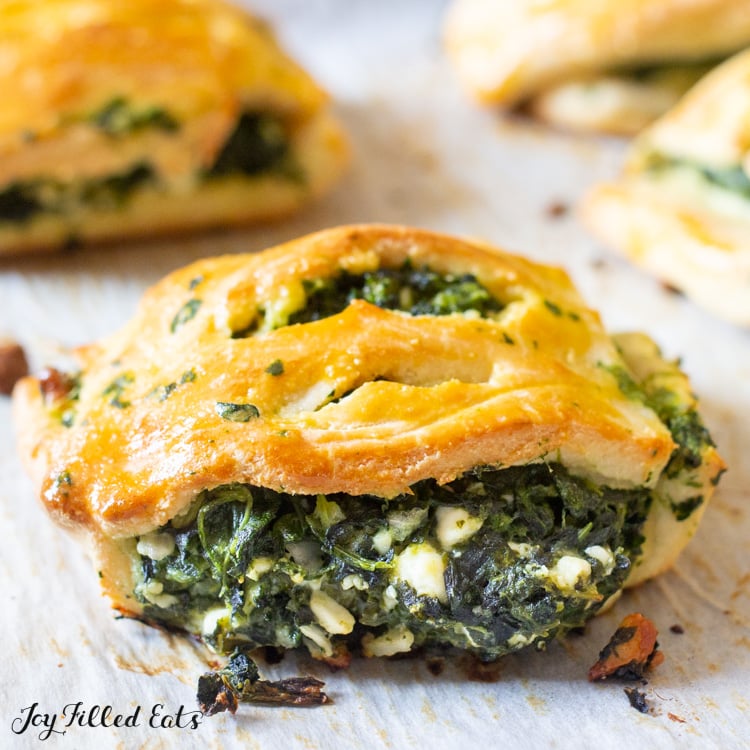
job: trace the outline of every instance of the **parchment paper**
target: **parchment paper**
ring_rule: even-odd
[[[750,746],[750,505],[750,473],[743,450],[750,440],[750,334],[715,319],[595,245],[568,210],[590,183],[616,173],[624,147],[621,142],[569,136],[478,109],[459,88],[439,45],[443,2],[424,0],[260,0],[252,5],[274,24],[285,46],[329,89],[352,140],[353,165],[336,193],[288,222],[246,231],[0,262],[0,332],[23,342],[35,368],[64,358],[65,349],[109,333],[129,318],[143,289],[169,271],[203,255],[259,249],[313,230],[354,221],[400,222],[479,237],[540,260],[565,266],[611,330],[649,330],[669,356],[681,358],[703,403],[704,415],[730,468],[700,530],[673,571],[627,595],[579,636],[540,652],[506,657],[481,683],[463,659],[451,660],[437,676],[419,659],[360,661],[337,673],[308,659],[292,656],[264,670],[271,678],[307,672],[323,680],[335,704],[317,709],[241,708],[235,717],[220,714],[189,729],[189,715],[176,713],[195,711],[195,683],[211,656],[190,641],[116,618],[98,592],[96,576],[80,549],[46,518],[16,458],[8,398],[0,398],[0,569],[4,595],[0,613],[3,642],[0,747],[123,748],[514,748],[740,748]],[[639,610],[655,621],[666,660],[643,685],[652,713],[640,714],[630,706],[620,683],[588,684],[585,673],[622,617]],[[59,713],[79,701],[82,718],[107,705],[137,726],[65,725]],[[44,724],[20,732],[32,708],[35,714],[59,715],[47,739]]]

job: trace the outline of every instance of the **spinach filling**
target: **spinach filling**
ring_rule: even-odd
[[[491,313],[500,311],[503,307],[473,275],[440,274],[426,267],[414,268],[409,262],[398,269],[382,269],[361,274],[352,274],[345,272],[333,278],[305,282],[306,304],[303,309],[292,314],[288,323],[304,323],[324,318],[339,313],[355,299],[362,299],[382,308],[406,312],[412,315],[445,315],[473,310],[485,318]]]
[[[0,192],[0,222],[23,224],[42,214],[65,215],[78,206],[103,210],[122,208],[137,190],[149,184],[159,184],[160,178],[152,165],[144,161],[116,174],[68,183],[52,179],[39,178],[12,183]],[[234,174],[250,176],[273,173],[295,182],[303,182],[303,174],[291,155],[287,130],[278,118],[268,114],[247,112],[242,114],[212,166],[200,176],[204,179],[213,179]],[[124,98],[115,98],[86,119],[89,123],[112,138],[119,138],[148,128],[171,132],[179,130],[179,122],[166,110],[156,107],[135,110]]]
[[[124,172],[99,178],[70,183],[46,179],[38,179],[12,184],[0,193],[0,222],[23,223],[33,219],[40,214],[67,214],[69,208],[84,205],[103,210],[124,207],[134,191],[154,182],[158,179],[149,164],[141,163]]]
[[[506,468],[478,468],[442,486],[429,479],[416,484],[412,493],[391,499],[341,494],[318,496],[295,495],[239,484],[222,486],[202,493],[186,516],[138,539],[136,596],[144,605],[144,617],[199,633],[220,653],[269,645],[290,648],[305,645],[315,654],[329,657],[346,647],[357,648],[361,641],[377,654],[376,644],[397,634],[408,639],[406,649],[427,645],[456,646],[489,661],[533,642],[540,649],[553,638],[585,623],[622,585],[642,546],[641,528],[651,499],[648,490],[619,490],[592,486],[555,463]]]
[[[678,93],[683,93],[725,59],[724,56],[700,60],[622,66],[611,69],[610,73],[616,76],[647,84],[664,84],[672,88]]]
[[[302,174],[291,157],[288,137],[285,127],[279,119],[271,115],[253,112],[247,112],[242,114],[234,130],[227,140],[217,159],[207,173],[207,177],[216,177],[234,174],[253,175],[275,172],[294,180],[302,180]]]
[[[304,300],[303,305],[293,308],[261,307],[249,326],[233,331],[232,338],[242,338],[259,331],[268,332],[288,325],[308,323],[341,313],[354,300],[361,299],[385,309],[402,311],[414,315],[444,315],[473,312],[480,317],[487,318],[501,311],[504,307],[473,274],[441,274],[425,266],[415,269],[409,261],[396,269],[384,268],[357,274],[344,271],[331,278],[303,280]]]
[[[115,97],[88,118],[90,122],[103,132],[111,136],[115,137],[131,134],[138,131],[151,128],[172,132],[179,129],[179,121],[166,110],[160,107],[151,105],[137,110],[125,97]]]
[[[661,154],[655,153],[649,156],[646,162],[646,170],[655,173],[662,173],[669,170],[682,169],[687,169],[695,173],[712,186],[732,193],[746,200],[750,200],[750,176],[741,165],[716,169],[686,160],[676,158]]]
[[[662,422],[669,430],[676,445],[662,475],[669,480],[678,480],[685,485],[700,487],[700,483],[691,484],[694,480],[694,472],[702,466],[704,453],[710,448],[715,447],[715,443],[695,407],[682,403],[674,392],[663,387],[646,390],[636,383],[627,371],[621,367],[616,366],[607,368],[617,380],[619,388],[626,397],[639,401],[654,411]],[[671,503],[672,511],[679,522],[685,520],[704,503],[703,495],[695,495],[682,501]],[[715,487],[719,480],[721,473],[711,480]]]

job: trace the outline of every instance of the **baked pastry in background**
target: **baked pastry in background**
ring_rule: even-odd
[[[446,18],[445,35],[447,49],[463,82],[481,101],[510,109],[523,106],[542,119],[573,130],[633,134],[671,107],[716,62],[750,44],[750,2],[746,0],[672,0],[657,3],[646,0],[560,0],[552,3],[535,0],[454,0]]]
[[[19,381],[13,396],[21,456],[50,515],[88,541],[104,590],[122,613],[196,632],[216,650],[306,646],[314,656],[343,664],[351,646],[370,656],[391,655],[429,644],[452,645],[489,660],[531,644],[538,647],[584,622],[621,591],[668,568],[691,537],[723,469],[684,374],[643,333],[609,337],[596,313],[586,307],[564,272],[470,241],[409,228],[365,225],[326,230],[259,253],[205,259],[173,273],[149,290],[131,322],[109,338],[78,350],[79,372],[51,371]]]
[[[675,108],[644,132],[632,145],[623,175],[616,181],[596,187],[584,200],[581,210],[582,219],[602,241],[664,281],[681,290],[712,313],[740,325],[750,325],[750,49],[730,59],[695,86]]]
[[[342,131],[330,115],[327,96],[306,73],[281,51],[267,28],[241,10],[217,0],[48,0],[16,0],[0,4],[0,91],[4,92],[0,121],[0,254],[59,248],[70,244],[239,224],[286,215],[328,188],[339,176],[348,155]]]

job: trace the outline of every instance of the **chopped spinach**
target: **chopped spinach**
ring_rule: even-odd
[[[79,196],[80,202],[89,207],[103,210],[123,207],[135,190],[155,181],[155,174],[151,166],[144,163],[140,163],[121,173],[85,181],[82,185]]]
[[[704,499],[702,495],[696,495],[679,502],[671,502],[671,509],[678,521],[683,521],[690,517],[696,509],[703,505]]]
[[[734,167],[723,169],[713,169],[705,167],[701,168],[701,172],[706,180],[717,186],[735,193],[747,199],[750,199],[750,177],[742,166],[738,165]]]
[[[673,479],[701,466],[703,459],[703,453],[706,449],[715,445],[697,410],[680,402],[675,393],[665,388],[656,388],[648,392],[632,378],[625,368],[618,366],[609,366],[605,368],[616,378],[620,391],[629,399],[640,401],[653,410],[669,430],[676,445],[663,474],[668,478]],[[703,501],[692,497],[690,500],[674,505],[673,509],[678,520],[685,520]]]
[[[358,623],[351,634],[322,634],[332,651],[342,644],[354,646],[365,632],[379,634],[404,626],[414,635],[414,645],[454,645],[489,660],[533,642],[539,649],[556,636],[583,624],[623,583],[642,546],[641,528],[651,499],[648,491],[594,487],[557,465],[538,464],[504,469],[479,468],[441,486],[429,479],[412,486],[412,493],[390,499],[340,494],[321,496],[294,495],[236,483],[201,493],[190,515],[159,530],[175,539],[172,553],[160,559],[140,558],[141,578],[135,592],[151,619],[198,632],[221,652],[265,646],[295,647],[309,642],[310,626],[318,627],[311,606],[312,591],[320,591],[348,610]],[[441,551],[445,597],[421,593],[398,574],[400,555],[421,545]],[[473,535],[456,545],[441,546],[438,509],[459,508],[482,522]],[[560,582],[557,565],[573,559],[588,571],[578,580]],[[601,563],[602,549],[612,559],[609,565]],[[595,546],[597,555],[585,552]]]
[[[36,192],[36,186],[32,183],[13,183],[0,192],[0,222],[8,222],[23,223],[32,218],[44,208]]]
[[[246,112],[241,115],[234,130],[229,137],[208,173],[209,177],[223,176],[233,174],[254,175],[272,171],[286,173],[289,177],[299,176],[298,170],[294,170],[290,160],[289,140],[285,128],[278,118],[271,115],[252,112]]]
[[[458,275],[441,274],[426,267],[414,268],[408,263],[397,269],[381,269],[361,274],[342,273],[332,278],[305,282],[306,304],[304,308],[292,314],[289,319],[290,324],[314,321],[339,313],[355,299],[361,299],[385,309],[398,310],[414,315],[446,315],[474,310],[484,317],[502,310],[502,304],[471,274]]]
[[[0,222],[22,223],[31,220],[41,213],[64,214],[80,205],[101,210],[120,208],[126,204],[136,190],[154,181],[156,177],[152,167],[145,163],[139,163],[120,173],[106,176],[66,183],[51,179],[36,179],[12,184],[0,193]]]

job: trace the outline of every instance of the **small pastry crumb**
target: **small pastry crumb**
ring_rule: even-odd
[[[624,680],[640,680],[647,670],[663,662],[665,656],[658,649],[658,631],[651,621],[639,613],[633,613],[624,618],[607,644],[600,653],[598,661],[591,667],[588,673],[589,681],[605,680],[611,677]]]

